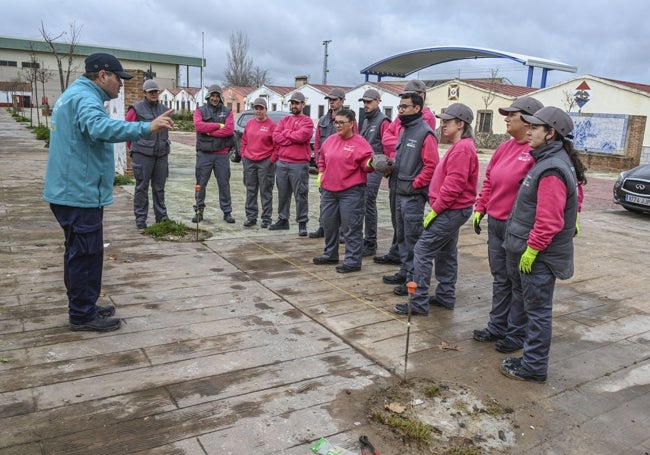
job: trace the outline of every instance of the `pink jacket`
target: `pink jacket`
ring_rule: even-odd
[[[318,165],[318,171],[323,173],[321,179],[321,189],[334,192],[345,190],[358,185],[367,183],[367,173],[373,172],[373,168],[366,166],[374,151],[369,143],[358,133],[347,139],[343,139],[338,133],[328,137],[322,144]]]
[[[295,163],[309,163],[311,156],[310,140],[312,136],[314,126],[311,118],[302,114],[283,117],[278,123],[272,135],[276,149],[272,156],[271,161],[276,162],[278,159],[286,162]]]
[[[245,127],[241,142],[241,156],[254,161],[259,161],[271,157],[275,147],[272,136],[276,126],[274,121],[267,117],[262,123],[255,118],[249,120]]]
[[[458,141],[449,148],[435,169],[433,177],[429,186],[429,204],[434,211],[439,214],[448,209],[461,209],[473,206],[476,198],[478,179],[478,158],[474,142],[470,137]]]
[[[394,159],[396,151],[396,146],[399,140],[400,133],[402,132],[402,126],[399,117],[396,117],[390,124],[383,134],[382,137],[382,144],[384,149],[384,153],[391,158]],[[436,117],[430,109],[425,107],[422,111],[422,118],[432,129],[435,133],[436,127]]]

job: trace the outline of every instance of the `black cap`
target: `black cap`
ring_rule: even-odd
[[[89,56],[85,59],[85,73],[98,72],[102,70],[117,74],[122,79],[128,80],[132,78],[132,75],[124,71],[120,62],[113,55],[105,53],[96,53]]]

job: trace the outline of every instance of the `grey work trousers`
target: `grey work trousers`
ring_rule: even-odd
[[[424,194],[402,195],[396,195],[396,233],[401,265],[398,273],[409,281],[413,278],[413,257],[414,247],[422,232],[423,228],[423,218],[424,208],[428,197]]]
[[[472,207],[455,210],[446,210],[437,216],[422,233],[414,248],[414,271],[413,280],[418,284],[412,300],[414,311],[426,312],[429,308],[429,291],[434,261],[435,261],[435,276],[438,283],[436,288],[435,295],[436,300],[446,307],[451,308],[455,307],[455,289],[458,273],[457,247],[460,227],[468,220],[472,213]]]
[[[325,240],[325,246],[323,256],[330,259],[339,259],[339,238],[341,234],[345,242],[345,254],[344,265],[355,267],[360,267],[362,263],[363,229],[363,223],[366,192],[366,185],[358,185],[345,190],[336,192],[323,190],[321,197],[320,217],[323,225]]]
[[[196,159],[195,173],[197,185],[200,185],[200,189],[195,192],[196,207],[202,210],[205,206],[206,187],[212,173],[214,173],[217,182],[219,194],[219,205],[224,214],[232,212],[230,185],[229,183],[231,175],[229,153],[222,154],[197,152]]]
[[[167,219],[167,212],[165,202],[165,186],[169,171],[168,166],[168,154],[161,156],[150,156],[135,152],[131,152],[131,165],[136,182],[134,194],[134,215],[137,223],[146,223],[149,205],[149,186],[151,185],[153,208],[156,222]]]
[[[242,157],[243,171],[243,182],[246,189],[245,212],[247,220],[257,220],[259,210],[258,207],[258,193],[262,209],[262,213],[261,217],[262,221],[271,222],[273,209],[272,205],[275,174],[275,166],[268,158],[257,161]]]
[[[288,221],[290,216],[291,196],[294,195],[296,206],[296,221],[306,223],[309,221],[308,202],[309,180],[309,163],[292,163],[281,161],[276,162],[276,182],[278,194],[278,218],[284,220]]]
[[[376,248],[377,242],[377,230],[378,222],[377,199],[378,193],[382,178],[381,174],[377,172],[373,172],[367,175],[367,182],[365,206],[364,227],[364,244],[372,248]]]

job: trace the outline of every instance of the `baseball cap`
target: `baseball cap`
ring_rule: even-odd
[[[366,90],[363,94],[363,96],[357,101],[366,101],[379,100],[381,99],[380,94],[377,90],[371,88]]]
[[[261,106],[265,108],[266,110],[267,106],[267,103],[265,99],[261,97],[259,97],[255,99],[253,103],[253,107],[257,106]]]
[[[514,100],[511,106],[498,109],[500,114],[504,116],[511,112],[521,112],[528,115],[532,115],[536,112],[543,107],[543,104],[534,98],[530,97],[521,97]]]
[[[405,86],[403,92],[399,94],[401,95],[405,93],[419,93],[426,92],[427,88],[426,84],[423,82],[419,80],[409,80]]]
[[[521,116],[524,122],[536,125],[547,125],[553,128],[563,137],[572,138],[570,134],[574,128],[573,122],[570,116],[564,111],[559,108],[552,106],[548,106],[540,109],[533,115],[523,115]]]
[[[345,93],[342,89],[338,88],[333,88],[325,97],[325,99],[345,99]]]
[[[443,120],[458,119],[470,124],[472,123],[474,117],[473,113],[469,107],[461,103],[454,103],[445,109],[444,113],[436,114],[436,117]]]
[[[144,82],[143,86],[143,90],[144,92],[155,91],[160,91],[160,87],[158,85],[154,80],[150,79]]]
[[[305,97],[303,93],[299,92],[294,92],[289,99],[289,101],[305,102]]]
[[[106,53],[96,53],[88,56],[85,60],[85,72],[87,73],[98,72],[102,70],[117,74],[122,79],[128,80],[133,77],[130,73],[125,72],[120,62],[113,55]]]

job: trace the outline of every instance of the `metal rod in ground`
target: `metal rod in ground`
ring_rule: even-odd
[[[404,371],[403,379],[406,383],[407,379],[407,374],[408,358],[410,337],[411,315],[412,301],[412,297],[417,287],[416,283],[410,280],[406,285],[408,292],[407,315],[407,331],[405,352]]]
[[[199,237],[199,212],[198,205],[193,206],[195,210],[196,224],[196,240],[198,243]],[[200,191],[201,187],[199,184],[195,185],[195,192],[197,193]]]

